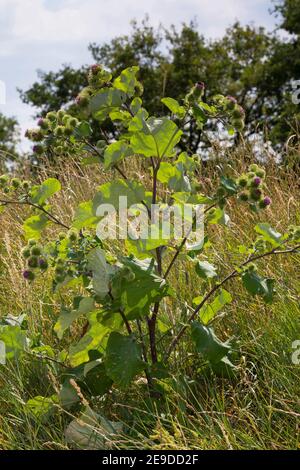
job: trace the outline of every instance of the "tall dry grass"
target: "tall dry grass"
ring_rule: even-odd
[[[128,448],[196,449],[241,448],[297,448],[299,444],[299,422],[300,412],[298,375],[300,366],[293,365],[290,358],[292,341],[300,337],[299,308],[300,276],[299,256],[294,255],[289,257],[275,257],[258,266],[267,275],[277,280],[277,296],[274,304],[269,306],[245,293],[238,281],[234,280],[226,287],[233,293],[234,301],[215,322],[215,327],[222,340],[235,337],[242,353],[240,381],[233,383],[199,375],[194,357],[187,359],[186,351],[180,347],[172,365],[173,373],[180,369],[182,378],[189,377],[185,386],[175,380],[163,405],[150,406],[140,387],[134,387],[128,394],[116,393],[105,404],[96,402],[92,405],[111,418],[124,421],[129,430],[126,438],[120,446]],[[43,342],[59,349],[67,344],[67,338],[59,344],[52,327],[59,312],[60,299],[51,293],[49,276],[44,275],[30,287],[22,278],[23,262],[20,253],[23,244],[22,223],[27,213],[24,207],[13,206],[1,214],[0,253],[0,316],[27,314],[31,335],[40,335]],[[255,238],[254,225],[267,220],[278,231],[284,231],[288,225],[300,223],[299,187],[299,174],[295,169],[277,165],[270,158],[266,163],[268,193],[273,202],[270,208],[257,215],[246,210],[246,206],[230,201],[227,210],[231,218],[231,225],[227,228],[217,226],[209,228],[212,244],[207,253],[210,260],[218,266],[221,274],[226,275],[237,258],[233,251],[240,244],[250,244]],[[0,374],[0,448],[69,448],[64,438],[64,427],[68,419],[62,413],[52,426],[34,423],[23,406],[27,398],[53,390],[47,367],[29,360]],[[114,172],[105,173],[100,166],[82,167],[74,159],[51,166],[43,165],[35,175],[37,182],[53,175],[60,180],[64,189],[53,198],[52,211],[60,219],[69,225],[78,203],[92,198],[98,185],[120,176]],[[161,314],[175,324],[182,320],[181,305],[188,303],[201,291],[201,285],[193,270],[179,259],[170,278],[177,294],[177,299],[164,302]],[[197,176],[205,194],[215,187],[220,169],[233,177],[246,170],[253,159],[252,149],[244,147],[220,158],[217,149],[214,161],[206,163]],[[122,167],[129,177],[149,183],[140,162],[133,160]],[[45,234],[50,241],[61,229],[53,225]],[[29,178],[29,169],[23,168],[23,176]],[[78,333],[75,326],[71,333],[75,338]]]

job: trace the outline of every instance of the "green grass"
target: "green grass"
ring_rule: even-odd
[[[260,316],[251,311],[245,316],[246,304],[237,312],[238,318],[226,320],[226,330],[231,331],[231,323],[235,325],[235,334],[239,339],[239,347],[242,352],[241,365],[238,377],[231,381],[197,373],[197,360],[191,357],[188,365],[182,366],[180,380],[177,373],[169,384],[165,397],[153,403],[147,398],[146,387],[142,384],[133,386],[126,394],[115,391],[105,402],[93,401],[92,408],[112,420],[124,422],[126,433],[112,444],[118,448],[190,449],[295,449],[299,447],[299,421],[300,413],[299,390],[299,367],[291,363],[291,342],[300,336],[298,304],[291,302],[278,302],[267,317],[264,313]],[[50,396],[55,390],[54,372],[53,365],[27,359],[1,369],[0,381],[1,431],[0,447],[7,449],[61,449],[69,447],[64,438],[64,430],[71,417],[59,408],[55,417],[45,423],[33,418],[25,405],[26,400],[37,395]]]
[[[114,448],[147,449],[299,449],[299,420],[300,416],[299,379],[300,366],[292,363],[292,342],[300,338],[299,295],[300,288],[299,257],[294,255],[290,257],[276,257],[259,266],[266,275],[277,278],[277,294],[274,304],[266,305],[248,295],[237,280],[231,281],[227,288],[232,293],[234,300],[215,321],[215,330],[222,341],[233,337],[239,352],[239,371],[233,380],[224,379],[205,373],[188,339],[178,349],[171,362],[173,377],[164,383],[164,395],[160,399],[150,400],[142,377],[129,390],[121,392],[115,389],[103,399],[93,399],[90,404],[93,410],[110,420],[124,423],[122,435],[106,438],[103,445]],[[55,362],[37,359],[26,354],[18,361],[0,367],[0,449],[67,449],[72,447],[65,438],[65,430],[68,424],[79,412],[66,412],[57,405],[55,414],[46,421],[34,417],[26,405],[27,400],[39,395],[49,396],[55,393],[59,387],[57,376],[59,368]],[[18,253],[23,244],[21,232],[22,213],[12,212],[3,216],[3,231],[0,249],[0,316],[26,314],[31,340],[38,339],[59,351],[80,334],[82,323],[76,324],[61,343],[52,330],[59,311],[59,299],[50,293],[48,277],[41,279],[30,289],[21,278],[22,263]],[[230,247],[253,240],[253,226],[266,216],[246,216],[233,204],[229,209],[233,222],[230,229],[212,228],[210,235],[213,243],[207,254],[225,276],[233,262]],[[278,230],[292,223],[299,223],[299,189],[297,185],[297,175],[286,175],[271,167],[268,182],[274,204],[268,212],[268,221]],[[180,305],[191,304],[193,297],[200,295],[204,287],[192,270],[179,260],[170,279],[174,284],[177,295],[176,304],[168,299],[163,305],[161,315],[175,324],[182,319]],[[72,203],[90,198],[96,184],[103,180],[102,175],[87,174],[77,178],[75,168],[70,167],[68,172],[64,172]],[[56,211],[61,214],[70,213],[68,197],[62,195],[57,201]],[[84,183],[88,177],[90,182],[88,192]],[[101,429],[95,427],[95,433],[101,435]]]

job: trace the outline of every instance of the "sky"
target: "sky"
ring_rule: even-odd
[[[87,47],[90,42],[106,42],[118,35],[130,32],[130,19],[142,20],[148,13],[152,25],[157,26],[161,23],[166,27],[172,24],[179,25],[184,22],[189,22],[196,18],[200,32],[208,38],[221,37],[227,27],[237,20],[244,24],[252,23],[264,26],[269,32],[275,28],[276,18],[270,15],[269,10],[272,6],[271,0],[84,0],[0,0],[0,112],[9,116],[15,116],[20,123],[22,136],[26,128],[35,126],[32,116],[37,110],[21,102],[16,88],[26,89],[37,79],[37,69],[47,71],[60,69],[61,64],[70,64],[75,67],[90,63],[92,59]],[[30,143],[22,137],[21,150],[28,150]],[[3,89],[5,85],[5,104],[3,104]]]

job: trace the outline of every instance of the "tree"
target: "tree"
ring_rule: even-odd
[[[291,34],[294,34],[299,36],[300,32],[300,5],[298,0],[275,0],[275,13],[280,14],[281,20],[280,26]]]
[[[36,117],[43,116],[48,112],[55,110],[60,107],[72,103],[82,87],[86,85],[87,80],[86,79],[87,69],[83,67],[79,69],[75,69],[67,65],[63,65],[61,69],[56,72],[44,72],[40,70],[38,72],[38,81],[33,84],[27,91],[18,90],[21,98],[23,102],[37,108]]]
[[[154,30],[147,17],[140,25],[134,20],[130,34],[114,38],[108,43],[99,45],[94,43],[89,46],[93,61],[103,64],[113,74],[117,74],[125,67],[139,65],[141,79],[145,89],[144,101],[150,113],[156,110],[161,116],[165,111],[159,100],[163,95],[181,100],[193,84],[200,81],[206,83],[209,90],[208,99],[221,89],[224,95],[234,95],[246,111],[246,137],[265,130],[275,144],[282,145],[291,132],[291,116],[295,116],[297,110],[290,99],[291,79],[299,76],[298,39],[283,40],[261,28],[250,26],[241,26],[238,22],[228,29],[220,40],[209,41],[199,34],[196,23],[184,24],[178,29],[174,27],[166,31],[162,26]],[[85,68],[75,70],[65,65],[58,73],[39,73],[39,80],[29,90],[20,93],[23,101],[36,106],[41,114],[61,106],[71,107],[72,113],[81,120],[84,116],[78,114],[78,108],[72,108],[71,101],[82,86],[86,85]],[[193,122],[184,131],[182,142],[183,146],[189,145],[191,152],[201,151],[199,146],[202,130]],[[291,14],[288,5],[293,2],[281,2],[276,8],[277,13],[285,15],[281,26],[290,31],[297,32],[296,13]],[[108,120],[101,125],[108,134],[115,138],[118,132]],[[90,120],[97,141],[101,136],[95,122]],[[208,142],[204,140],[202,145],[207,146]]]
[[[19,130],[18,123],[16,119],[12,117],[7,117],[0,113],[0,170],[3,171],[5,167],[8,162],[12,162],[17,160],[19,156],[17,148],[19,141]]]
[[[276,86],[279,97],[279,105],[277,109],[277,118],[273,125],[271,137],[274,142],[279,143],[286,140],[292,133],[299,137],[299,130],[300,116],[299,105],[292,100],[293,88],[293,82],[300,78],[300,4],[298,0],[276,0],[275,3],[274,13],[280,18],[279,27],[288,32],[290,36],[281,42],[275,51],[270,63],[270,72],[268,80],[273,82],[274,86]]]

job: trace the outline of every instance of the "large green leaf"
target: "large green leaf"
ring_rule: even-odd
[[[221,183],[222,187],[226,190],[229,195],[232,195],[236,193],[238,189],[238,187],[237,183],[233,180],[229,178],[222,176],[221,179]]]
[[[145,365],[141,358],[141,348],[137,343],[133,336],[125,336],[117,332],[112,332],[109,337],[106,351],[105,364],[107,375],[118,385],[123,388],[127,387],[136,376],[144,369]]]
[[[139,70],[139,66],[133,66],[123,70],[119,76],[114,80],[113,84],[114,88],[116,88],[120,90],[130,96],[133,96],[135,93],[135,89],[138,83],[137,78],[136,80],[136,75]]]
[[[190,183],[188,178],[185,174],[182,162],[175,165],[168,162],[161,162],[159,170],[157,176],[158,180],[163,183],[168,185],[169,189],[176,192],[189,192],[191,189]]]
[[[165,280],[158,276],[153,271],[153,264],[149,263],[149,260],[140,260],[129,258],[123,258],[122,261],[125,266],[134,274],[134,277],[131,281],[125,278],[112,278],[112,288],[116,291],[120,291],[120,300],[125,314],[130,320],[148,314],[151,304],[152,304],[166,296],[172,294],[172,293]]]
[[[111,329],[99,323],[95,322],[89,329],[85,335],[81,338],[77,344],[71,345],[68,358],[73,368],[81,364],[89,361],[89,352],[93,350],[100,350],[103,352],[106,346],[107,341],[107,337]]]
[[[178,101],[172,98],[168,97],[160,99],[164,105],[165,104],[172,113],[177,115],[179,118],[183,118],[184,117],[186,112],[185,108],[178,103]]]
[[[79,138],[87,138],[91,136],[93,131],[90,125],[87,121],[81,121],[75,129],[75,136]]]
[[[160,158],[173,155],[173,151],[174,147],[180,140],[182,133],[178,128],[174,122],[167,118],[157,118],[151,117],[146,122],[146,129],[133,133],[131,137],[131,146],[134,152],[148,157],[155,156]]]
[[[149,258],[149,252],[154,250],[159,247],[167,245],[169,243],[169,239],[164,239],[163,236],[162,231],[156,224],[152,224],[149,228],[149,233],[154,233],[155,237],[151,238],[149,235],[149,238],[141,238],[134,239],[128,238],[125,242],[126,248],[129,254],[134,256],[138,258]]]
[[[55,331],[59,339],[61,339],[64,333],[70,326],[74,321],[82,315],[90,312],[94,309],[95,305],[95,300],[91,297],[87,297],[80,300],[78,308],[73,310],[67,309],[62,309],[59,317],[54,327],[54,331]]]
[[[101,358],[98,358],[85,363],[83,363],[76,367],[64,370],[60,378],[62,385],[63,383],[60,393],[60,401],[62,406],[67,409],[80,401],[78,395],[70,383],[70,379],[74,379],[84,393],[90,396],[102,396],[108,392],[112,384],[112,380],[107,376],[105,366]]]
[[[41,215],[35,215],[30,217],[26,219],[23,225],[24,235],[27,241],[28,240],[32,238],[37,240],[40,239],[42,231],[45,229],[49,222],[49,221],[48,217],[44,214],[39,214]]]
[[[51,414],[53,414],[56,408],[56,404],[58,403],[58,399],[57,395],[53,395],[49,397],[37,396],[28,400],[26,404],[26,408],[39,420],[44,420],[50,417]]]
[[[215,363],[210,363],[210,366],[213,372],[216,376],[232,379],[236,377],[236,372],[238,371],[238,367],[234,364],[233,363],[230,358],[230,353],[229,356],[224,356],[219,362]]]
[[[198,129],[202,129],[204,124],[206,123],[208,118],[203,110],[198,104],[194,104],[192,107],[192,109],[193,115],[197,123],[197,126],[200,128]]]
[[[226,304],[230,303],[232,301],[232,297],[230,293],[224,289],[221,289],[220,293],[215,298],[210,304],[206,304],[199,312],[199,315],[203,323],[206,324],[214,318],[216,314],[220,312]],[[203,298],[201,298],[194,299],[194,302],[199,303],[202,299]]]
[[[100,120],[104,120],[109,114],[112,111],[116,108],[119,108],[126,100],[126,96],[124,92],[115,88],[110,88],[102,90],[93,97],[90,102],[90,110],[94,115],[96,119]]]
[[[112,121],[122,121],[125,123],[131,120],[131,114],[127,111],[115,109],[109,113],[109,116]]]
[[[130,104],[130,109],[133,114],[135,114],[139,111],[142,106],[142,99],[139,97],[135,97]]]
[[[242,281],[245,288],[253,295],[257,295],[262,296],[266,303],[272,303],[275,292],[274,285],[274,279],[266,278],[261,277],[256,271],[247,271],[242,274]]]
[[[108,392],[112,384],[112,380],[107,375],[105,366],[102,360],[98,359],[88,363],[84,365],[84,369],[83,373],[84,377],[84,383],[87,390],[92,396],[101,396]]]
[[[131,120],[128,127],[129,132],[133,132],[142,131],[146,133],[148,133],[148,129],[146,121],[149,115],[147,111],[143,108],[140,108],[137,112],[136,114]]]
[[[0,326],[0,340],[4,346],[4,348],[1,344],[1,352],[3,348],[5,351],[5,356],[7,360],[10,360],[18,357],[24,350],[26,346],[27,342],[26,332],[19,327],[21,326],[6,325],[4,326]]]
[[[118,179],[104,184],[98,187],[98,191],[95,196],[93,202],[93,210],[94,214],[97,214],[97,208],[102,204],[111,204],[117,212],[119,209],[120,196],[127,196],[127,208],[134,204],[140,203],[145,197],[145,190],[144,186],[140,183],[136,181],[125,181],[121,179]]]
[[[114,165],[122,160],[128,156],[132,155],[133,154],[132,150],[126,142],[122,141],[118,141],[109,145],[106,149],[104,153],[104,164],[105,168],[108,168]]]
[[[229,216],[225,213],[224,209],[222,209],[218,207],[219,208],[212,209],[210,213],[210,210],[207,215],[207,219],[208,223],[213,224],[218,224],[227,226],[229,224],[230,220]]]
[[[61,190],[61,183],[55,178],[50,178],[46,180],[40,185],[35,187],[32,191],[31,201],[36,204],[41,205],[45,203],[49,198],[57,192]]]
[[[168,162],[162,162],[160,165],[157,175],[157,178],[160,182],[168,184],[170,179],[174,177],[176,170],[175,166],[172,164]]]
[[[79,230],[85,227],[94,227],[97,223],[99,219],[94,215],[93,210],[93,204],[91,200],[89,201],[83,202],[79,204],[79,205],[76,209],[74,217],[72,224],[73,227]]]
[[[226,343],[221,342],[216,336],[212,328],[206,326],[196,321],[191,324],[191,330],[192,338],[195,344],[197,351],[203,355],[205,359],[212,363],[216,363],[220,361],[223,357],[227,355],[230,350],[230,346]]]
[[[199,205],[210,204],[214,201],[211,198],[202,194],[191,194],[188,192],[177,192],[172,195],[173,199],[178,202],[182,204],[190,204]]]
[[[176,161],[176,164],[181,163],[185,171],[189,173],[193,173],[196,167],[196,164],[194,159],[187,154],[187,152],[181,152]]]

